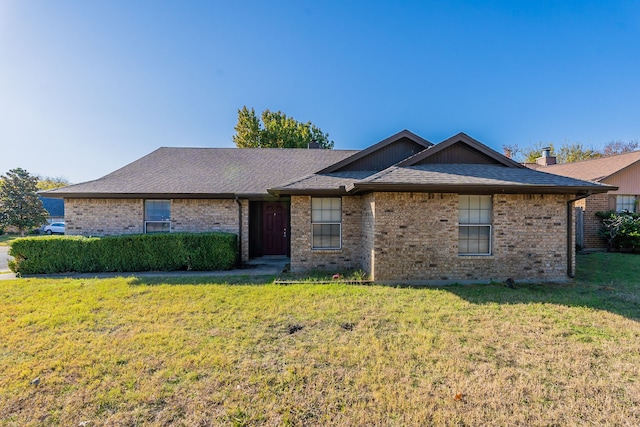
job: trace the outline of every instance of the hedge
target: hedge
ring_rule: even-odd
[[[24,274],[45,274],[71,272],[83,272],[168,271],[187,270],[202,271],[231,269],[236,262],[237,248],[237,237],[234,233],[177,233],[128,235],[101,237],[61,236],[19,238],[12,242],[9,254],[14,257],[9,266],[13,272]]]

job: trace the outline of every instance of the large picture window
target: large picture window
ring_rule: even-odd
[[[311,221],[312,223],[312,249],[341,249],[341,198],[337,197],[313,197],[311,201],[312,205]]]
[[[170,200],[145,200],[145,233],[166,233],[171,231]]]
[[[636,212],[636,196],[632,195],[616,195],[616,212],[624,212],[626,211],[631,212]]]
[[[461,255],[491,255],[492,215],[492,197],[489,195],[459,195],[459,229],[458,252]]]

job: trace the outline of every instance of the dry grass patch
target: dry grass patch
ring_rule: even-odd
[[[523,286],[513,290],[499,285],[416,289],[403,289],[375,286],[315,285],[246,285],[141,283],[135,279],[65,280],[24,279],[0,283],[0,426],[183,425],[187,426],[366,425],[639,425],[640,421],[640,335],[638,304],[623,296],[638,291],[637,284],[617,283],[620,293],[601,289],[601,283],[559,286]],[[38,386],[29,382],[40,377]]]

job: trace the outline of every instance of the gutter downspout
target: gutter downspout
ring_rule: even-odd
[[[236,193],[235,200],[238,205],[238,226],[239,224],[238,233],[238,241],[237,245],[238,251],[238,255],[236,263],[238,268],[242,267],[242,233],[243,229],[242,218],[242,204]]]
[[[573,243],[573,234],[572,230],[574,225],[572,221],[573,213],[573,203],[579,200],[583,199],[593,194],[591,192],[587,192],[586,194],[573,199],[567,200],[567,276],[571,278],[575,278],[575,274],[573,272],[573,253],[575,249]]]

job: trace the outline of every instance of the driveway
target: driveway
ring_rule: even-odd
[[[8,260],[9,254],[8,256],[9,247],[7,246],[0,246],[0,273],[9,271],[8,264]]]

